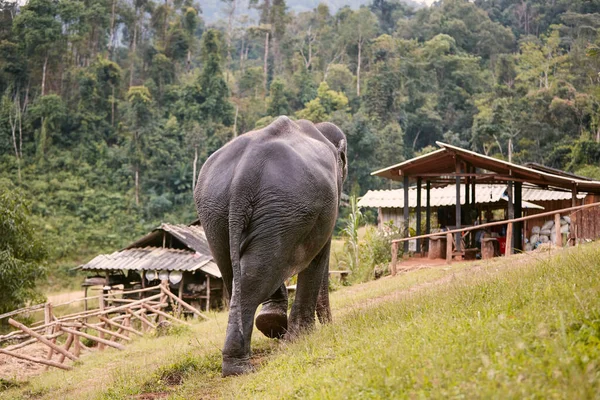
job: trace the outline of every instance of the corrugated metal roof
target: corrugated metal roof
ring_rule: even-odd
[[[405,177],[413,181],[421,177],[435,177],[439,180],[446,180],[456,178],[456,161],[458,160],[469,164],[482,172],[488,171],[478,177],[491,181],[506,181],[515,180],[525,182],[543,187],[554,187],[566,189],[570,191],[575,188],[580,192],[600,193],[600,181],[587,180],[570,177],[564,174],[558,175],[540,170],[533,169],[484,155],[465,149],[440,142],[435,142],[441,149],[371,173],[377,176],[399,181],[403,181]]]
[[[86,264],[81,266],[80,269],[85,270],[133,270],[140,271],[145,270],[190,271],[195,271],[200,270],[214,277],[218,278],[222,277],[217,265],[213,261],[211,256],[190,251],[164,248],[147,247],[143,248],[137,248],[127,249],[115,252],[109,255],[99,255]]]
[[[184,225],[163,223],[152,232],[134,242],[125,248],[126,249],[145,247],[152,245],[156,246],[156,243],[161,241],[160,237],[163,231],[167,232],[181,242],[187,247],[192,250],[200,253],[209,255],[211,254],[204,230],[200,225]]]
[[[360,200],[357,204],[361,207],[404,208],[404,189],[397,190],[378,190],[368,191]],[[536,201],[566,200],[571,199],[571,193],[558,191],[554,191],[532,188],[522,188],[523,208],[538,208],[528,202]],[[476,203],[480,204],[497,202],[507,198],[503,195],[508,185],[477,185],[475,190],[476,198]],[[455,204],[456,194],[456,185],[449,185],[444,187],[434,188],[430,189],[430,203],[431,207],[435,207],[450,206]],[[417,204],[417,191],[415,187],[409,188],[409,208],[415,208]],[[421,189],[421,204],[425,208],[426,200],[426,189]],[[465,204],[465,186],[461,184],[461,204]],[[582,193],[577,196],[580,200],[586,196]]]

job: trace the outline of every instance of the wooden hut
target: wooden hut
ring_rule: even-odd
[[[478,191],[483,185],[501,184],[506,188],[507,204],[506,218],[511,220],[523,217],[524,192],[529,188],[545,189],[566,193],[571,197],[563,200],[569,201],[571,206],[578,206],[580,192],[595,195],[600,194],[600,182],[569,174],[528,167],[500,160],[445,143],[437,142],[440,149],[386,168],[373,172],[372,175],[403,182],[403,192],[402,203],[403,221],[409,221],[410,205],[410,183],[416,183],[415,194],[415,204],[416,236],[431,233],[432,211],[431,194],[435,187],[453,184],[454,192],[454,230],[455,253],[459,257],[462,252],[460,228],[476,223],[472,209],[477,205]],[[573,241],[600,238],[600,231],[581,228],[590,225],[600,226],[600,215],[596,215],[597,211],[591,210],[575,215]],[[511,242],[507,247],[523,250],[524,225],[522,222],[515,222]],[[420,229],[423,210],[425,215],[425,233]],[[404,241],[404,251],[408,252],[408,241]],[[408,224],[403,225],[408,231]],[[594,201],[592,196],[588,201]],[[416,248],[421,248],[418,242]]]
[[[95,276],[88,277],[82,286],[86,287],[101,282],[105,291],[143,288],[155,285],[167,279],[171,290],[184,300],[199,309],[219,309],[225,304],[226,295],[221,274],[211,255],[204,231],[197,221],[189,225],[177,225],[164,223],[153,231],[123,249],[110,254],[99,255],[79,268],[84,271],[94,272]]]

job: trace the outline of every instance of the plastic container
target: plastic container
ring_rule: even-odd
[[[506,237],[498,237],[497,239],[499,244],[500,252],[500,253],[504,255],[506,250]]]

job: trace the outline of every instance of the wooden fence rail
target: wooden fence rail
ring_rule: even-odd
[[[597,207],[600,207],[600,202],[589,204],[561,209],[508,220],[492,222],[483,224],[434,233],[427,234],[403,238],[392,240],[392,249],[391,274],[396,276],[397,270],[397,256],[400,243],[411,240],[424,239],[446,235],[446,260],[449,264],[452,259],[452,238],[453,234],[466,232],[484,229],[496,226],[507,225],[506,248],[506,255],[512,255],[512,248],[513,224],[515,223],[543,217],[554,217],[554,220],[560,228],[560,218],[561,214],[572,214],[581,210]],[[562,236],[558,229],[555,241],[556,246],[562,246]]]
[[[4,336],[0,336],[0,343],[10,340],[20,339],[24,342],[0,349],[1,354],[49,366],[69,370],[70,366],[64,364],[65,359],[78,360],[81,349],[90,349],[81,342],[82,338],[97,343],[98,350],[102,350],[106,346],[121,350],[125,349],[124,344],[131,342],[130,334],[141,336],[146,332],[155,329],[166,320],[177,324],[190,325],[190,324],[160,309],[168,307],[168,299],[174,308],[184,308],[204,319],[209,318],[171,292],[165,280],[160,285],[150,288],[119,293],[125,295],[142,293],[156,290],[160,293],[138,300],[127,301],[122,305],[107,307],[105,301],[107,294],[83,298],[53,306],[49,303],[24,308],[0,315],[1,319],[9,316],[9,324],[18,329]],[[98,309],[84,311],[63,316],[57,317],[55,311],[57,307],[80,301],[84,302],[93,298],[100,299]],[[44,309],[44,320],[34,327],[29,327],[10,318],[18,314]],[[32,357],[15,351],[36,343],[41,343],[48,347],[46,359]],[[140,320],[141,331],[131,326],[134,319]],[[58,339],[66,334],[63,347],[59,343]],[[97,332],[97,335],[92,335],[88,331]],[[55,355],[58,357],[56,361],[51,358]],[[91,319],[98,321],[94,323],[89,321]],[[110,314],[117,314],[113,318]]]

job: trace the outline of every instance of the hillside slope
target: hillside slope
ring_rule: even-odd
[[[256,334],[253,340],[255,373],[246,376],[220,379],[220,350],[226,325],[226,313],[213,314],[210,321],[166,337],[138,340],[124,352],[108,351],[86,359],[71,372],[52,371],[18,387],[0,394],[0,399],[39,398],[107,399],[200,398],[443,398],[452,397],[475,398],[594,398],[600,390],[600,242],[560,252],[527,254],[493,261],[455,264],[450,267],[419,270],[361,285],[340,289],[332,294],[335,322],[293,343],[270,341]]]

